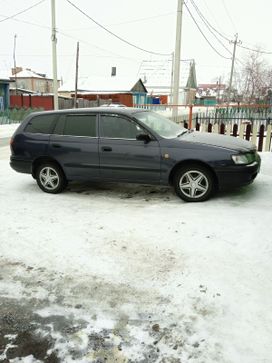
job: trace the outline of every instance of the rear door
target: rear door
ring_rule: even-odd
[[[60,163],[68,179],[80,179],[89,180],[99,178],[99,161],[98,148],[97,125],[97,115],[94,113],[76,113],[62,114],[58,120],[53,134],[50,139],[49,150],[49,154]]]
[[[160,183],[160,163],[161,163],[159,142],[154,137],[147,143],[136,139],[137,134],[146,133],[136,122],[128,117],[122,115],[118,115],[114,114],[101,114],[99,117],[99,131],[100,135],[99,142],[100,168],[101,178],[109,180],[134,182],[149,183]]]

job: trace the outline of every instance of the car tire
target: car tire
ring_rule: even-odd
[[[200,165],[195,164],[191,164],[183,167],[178,170],[175,175],[173,181],[175,191],[178,196],[185,201],[190,202],[199,202],[204,201],[210,198],[213,192],[215,187],[215,183],[214,178],[211,172],[206,168]]]
[[[67,185],[67,181],[65,176],[62,170],[57,164],[51,163],[45,163],[40,165],[39,165],[36,171],[36,179],[37,183],[41,190],[42,190],[47,193],[56,194],[61,192],[65,189]]]

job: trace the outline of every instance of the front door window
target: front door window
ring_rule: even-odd
[[[104,138],[123,139],[129,139],[136,140],[136,135],[144,131],[135,122],[122,117],[110,115],[102,115],[100,119],[100,136]]]

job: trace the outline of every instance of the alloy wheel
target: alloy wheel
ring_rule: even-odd
[[[46,166],[40,170],[39,177],[41,185],[46,189],[52,191],[58,188],[59,184],[60,181],[58,172],[53,168],[49,166]]]
[[[179,187],[181,192],[187,197],[191,199],[198,199],[202,197],[208,192],[210,185],[209,186],[209,181],[205,174],[199,170],[190,170],[182,174],[182,175],[179,181]]]

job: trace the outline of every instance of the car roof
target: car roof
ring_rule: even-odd
[[[135,114],[133,113],[151,111],[149,110],[136,108],[124,107],[94,107],[90,108],[78,108],[58,110],[43,111],[35,112],[31,113],[30,116],[42,115],[47,114],[63,114],[70,113],[68,114],[77,113],[104,113],[126,115],[131,115]]]

